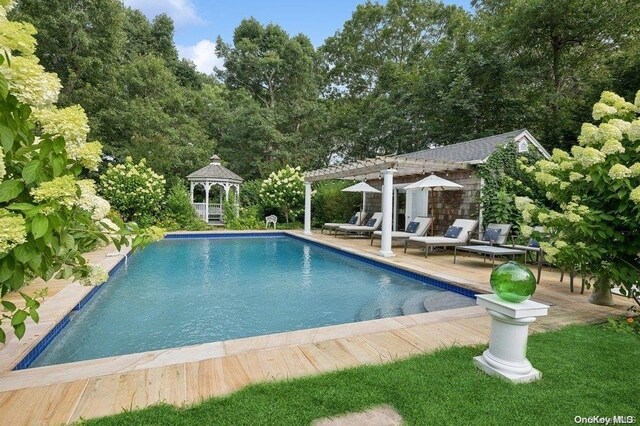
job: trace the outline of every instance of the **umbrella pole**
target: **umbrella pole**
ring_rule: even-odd
[[[431,205],[431,212],[432,216],[431,225],[431,234],[433,237],[434,227],[435,218],[434,213],[434,200],[432,199],[433,197],[434,192],[433,189],[431,189],[430,194],[430,199],[429,201]]]
[[[362,226],[363,222],[363,216],[365,211],[366,203],[366,192],[363,192],[363,198],[362,209],[360,215],[360,223]]]

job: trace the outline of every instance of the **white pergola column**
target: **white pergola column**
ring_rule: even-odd
[[[225,184],[224,186],[225,196],[225,201],[229,202],[229,194],[230,186],[229,184]]]
[[[392,228],[393,200],[393,175],[396,170],[394,169],[386,169],[381,172],[383,177],[382,200],[382,224],[381,247],[379,254],[384,257],[393,257],[394,255],[392,248],[392,236],[391,238]]]
[[[194,204],[194,183],[192,182],[190,182],[190,199],[192,204]]]
[[[305,204],[304,227],[304,235],[312,235],[311,228],[311,195],[312,191],[311,182],[304,181],[305,191]]]

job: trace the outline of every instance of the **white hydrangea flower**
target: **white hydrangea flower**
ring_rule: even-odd
[[[636,204],[640,204],[640,186],[637,187],[631,191],[630,196],[630,200],[634,202]]]
[[[71,151],[74,146],[79,146],[86,142],[86,138],[89,132],[88,119],[83,109],[78,105],[74,105],[69,107],[60,109],[53,108],[38,110],[34,111],[34,116],[40,123],[46,133],[63,136],[66,142],[67,150]]]
[[[628,168],[625,166],[621,164],[616,164],[610,168],[608,175],[613,179],[624,179],[629,177],[632,175],[632,171]]]
[[[545,242],[540,242],[540,246],[544,253],[546,258],[552,261],[559,252],[557,248],[550,244]]]
[[[622,132],[617,126],[607,123],[602,123],[598,129],[599,137],[600,141],[606,141],[611,139],[622,140],[623,136]]]
[[[108,278],[108,274],[104,267],[96,264],[89,264],[90,270],[88,276],[84,278],[80,281],[82,285],[88,286],[92,286],[99,285],[105,282]]]
[[[44,68],[37,62],[37,58],[33,57],[15,56],[11,58],[11,67],[6,60],[0,67],[0,71],[8,81],[10,90],[16,97],[21,102],[36,108],[50,107],[56,102],[61,88],[61,84],[56,74],[45,72]]]
[[[520,231],[523,236],[527,238],[531,237],[533,231],[533,227],[532,227],[528,225],[523,225],[520,227]]]
[[[596,164],[601,163],[605,161],[605,154],[600,151],[596,149],[591,147],[586,147],[581,153],[578,160],[584,167],[590,167]]]
[[[600,151],[606,155],[608,155],[618,153],[624,153],[625,149],[622,144],[618,140],[614,139],[610,139],[606,141]]]
[[[581,132],[578,137],[578,141],[582,146],[586,146],[595,145],[598,141],[599,134],[598,131],[598,127],[590,123],[584,123],[581,128]]]
[[[37,187],[31,190],[30,192],[36,202],[40,202],[55,201],[62,206],[69,208],[73,208],[76,202],[77,198],[78,187],[74,178],[67,174],[66,176],[58,177],[42,183]]]
[[[592,116],[594,120],[599,120],[607,116],[613,115],[617,113],[617,109],[602,102],[597,102],[593,107]]]
[[[535,175],[535,180],[542,185],[546,186],[550,186],[556,184],[560,182],[560,179],[548,173],[542,172],[537,172]]]
[[[26,242],[26,233],[25,220],[21,215],[15,214],[5,209],[0,209],[0,253],[7,253],[16,246]]]
[[[32,24],[24,22],[16,22],[0,19],[0,49],[7,52],[16,51],[20,52],[24,56],[30,56],[34,55],[36,42],[34,35],[36,34],[36,29]]]
[[[637,119],[632,122],[631,123],[629,129],[627,133],[629,140],[633,142],[640,140],[640,119]]]
[[[631,125],[631,123],[627,121],[619,119],[612,119],[607,122],[612,125],[613,125],[619,129],[623,134],[627,134]]]
[[[561,249],[562,249],[568,246],[568,243],[562,240],[556,240],[553,244],[556,248]]]
[[[582,179],[583,177],[584,179],[584,175],[581,174],[576,172],[572,172],[569,174],[569,178],[570,182],[574,182]]]

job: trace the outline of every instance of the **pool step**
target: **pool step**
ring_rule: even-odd
[[[424,308],[429,312],[457,308],[467,307],[475,305],[475,300],[471,298],[466,297],[459,294],[447,291],[443,291],[439,292],[435,292],[431,294],[424,299]]]
[[[421,292],[407,298],[404,302],[401,308],[403,315],[408,315],[422,313],[428,312],[427,311],[424,305],[425,298],[432,292]]]
[[[400,307],[400,303],[396,301],[387,301],[383,303],[379,300],[372,300],[361,308],[356,316],[355,321],[364,321],[383,318],[403,315]]]

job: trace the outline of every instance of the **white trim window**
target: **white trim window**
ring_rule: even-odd
[[[518,144],[518,153],[524,153],[528,152],[528,141],[524,138],[520,140]]]

